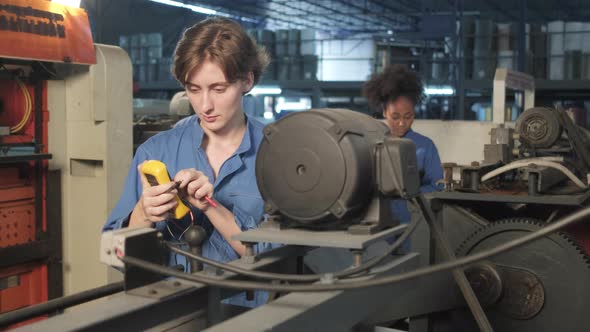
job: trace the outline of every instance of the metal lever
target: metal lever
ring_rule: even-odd
[[[493,332],[493,329],[473,290],[466,277],[463,268],[452,269],[452,274],[464,297],[481,331],[486,332]],[[434,237],[442,252],[443,257],[448,260],[454,260],[456,257],[445,237],[440,225],[436,221],[427,201],[421,194],[416,199],[420,207],[420,210],[428,224]]]
[[[184,239],[187,243],[189,247],[189,251],[193,254],[201,256],[202,254],[202,243],[206,237],[206,233],[203,227],[199,225],[192,224],[186,231],[184,235]],[[195,259],[190,259],[190,267],[191,273],[199,272],[203,270],[203,264]]]

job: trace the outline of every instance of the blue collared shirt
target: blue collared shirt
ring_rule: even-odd
[[[163,162],[172,178],[180,170],[194,168],[204,173],[210,180],[214,179],[214,199],[233,212],[237,224],[242,231],[256,228],[263,219],[263,202],[256,183],[255,170],[256,155],[262,138],[262,124],[250,118],[246,118],[247,128],[240,145],[234,154],[223,163],[216,179],[205,152],[201,147],[204,134],[196,116],[192,116],[180,122],[172,129],[153,136],[138,148],[127,176],[122,195],[103,228],[103,232],[127,226],[130,215],[142,193],[142,186],[137,168],[144,160],[159,160]],[[202,252],[205,257],[226,263],[240,257],[200,210],[191,208],[196,222],[205,228],[208,236],[202,247]],[[180,242],[182,233],[190,224],[190,217],[188,213],[182,220],[169,220],[155,224],[156,228],[164,234],[166,240]],[[254,301],[247,301],[244,293],[232,297],[227,303],[252,307],[262,304],[268,295],[264,292],[256,292]],[[184,256],[171,253],[170,264],[182,264],[188,272],[188,264]],[[258,243],[255,247],[256,254],[277,246],[269,243]]]
[[[432,140],[427,137],[415,132],[411,129],[402,137],[412,140],[416,146],[416,154],[419,171],[421,176],[420,183],[420,192],[425,193],[442,190],[442,184],[436,183],[443,178],[443,171],[439,155],[437,149]],[[408,209],[406,200],[400,199],[392,201],[392,211],[401,223],[409,223],[411,219],[411,215]]]

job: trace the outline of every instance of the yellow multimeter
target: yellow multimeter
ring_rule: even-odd
[[[141,167],[141,171],[145,176],[150,185],[153,186],[172,182],[166,168],[166,166],[163,162],[156,160],[150,160],[143,163]],[[189,209],[180,199],[177,194],[176,197],[177,205],[174,210],[172,214],[175,219],[180,219],[186,215],[189,211]]]

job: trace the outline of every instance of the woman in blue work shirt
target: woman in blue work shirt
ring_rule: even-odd
[[[421,99],[423,86],[417,74],[405,66],[397,64],[386,67],[382,73],[375,75],[365,84],[363,92],[371,106],[382,111],[383,116],[391,132],[395,136],[410,139],[415,143],[417,159],[421,177],[421,192],[426,193],[443,189],[439,182],[443,177],[443,172],[439,155],[436,147],[431,139],[416,132],[411,129],[415,115],[414,110],[416,105]],[[395,200],[392,204],[392,210],[395,216],[399,218],[402,223],[409,223],[411,216],[405,200]]]
[[[246,116],[242,108],[242,99],[259,80],[263,71],[269,62],[268,54],[254,42],[236,22],[221,18],[211,18],[203,21],[187,29],[178,43],[174,55],[173,74],[185,89],[190,103],[196,114],[172,129],[154,136],[139,147],[128,174],[122,195],[103,228],[104,231],[126,227],[154,227],[162,232],[168,241],[183,241],[182,234],[191,223],[189,214],[179,220],[169,219],[169,211],[176,206],[175,195],[183,196],[191,204],[195,222],[205,228],[207,236],[202,248],[205,257],[224,262],[235,260],[245,253],[245,247],[241,242],[231,240],[232,236],[246,230],[256,228],[263,218],[263,202],[257,187],[255,175],[255,159],[262,137],[262,124]],[[150,187],[145,177],[138,172],[139,165],[148,160],[160,160],[165,164],[174,182],[180,182],[178,190],[170,191],[175,183],[167,183]],[[229,303],[251,307],[261,304],[267,294],[259,292],[251,302],[242,294],[230,299]],[[170,263],[184,265],[186,270],[187,263],[184,257],[173,255]],[[254,249],[258,252],[271,248],[271,244],[259,243]],[[206,201],[205,195],[216,201],[216,208]]]

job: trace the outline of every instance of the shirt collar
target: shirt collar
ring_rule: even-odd
[[[402,138],[406,138],[409,134],[413,133],[413,130],[410,128],[404,135],[403,137],[402,135]]]
[[[254,129],[252,122],[245,113],[244,115],[246,123],[246,129],[244,135],[240,144],[235,154],[242,154],[249,151],[253,145],[251,141],[253,136],[252,132]],[[201,147],[204,135],[204,131],[200,125],[200,121],[196,115],[194,115],[195,119],[194,123],[195,135],[196,146]]]

